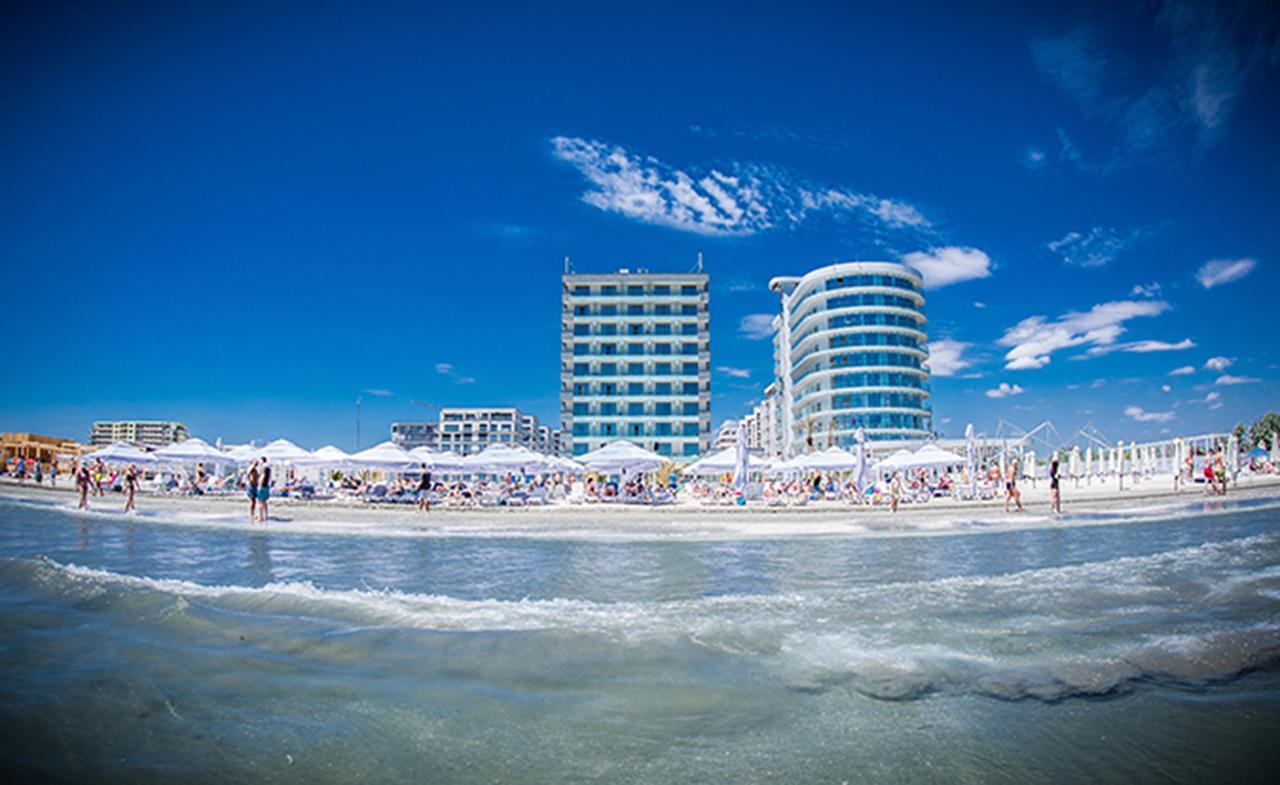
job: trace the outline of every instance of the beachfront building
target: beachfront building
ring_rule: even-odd
[[[73,458],[88,452],[91,448],[68,439],[31,433],[6,433],[0,434],[0,461],[7,465],[21,458],[46,464]]]
[[[477,453],[494,444],[517,445],[548,454],[557,455],[556,449],[560,440],[558,431],[541,424],[536,416],[523,413],[516,407],[441,407],[437,422],[398,422],[391,425],[391,440],[407,449],[425,446],[434,451],[450,451],[466,455]]]
[[[158,448],[184,441],[188,438],[188,432],[184,423],[160,421],[98,421],[93,423],[89,443],[94,446],[104,446],[122,442],[141,447]]]
[[[625,439],[674,460],[685,461],[706,452],[711,447],[708,276],[702,272],[678,274],[622,269],[613,274],[564,274],[562,284],[561,425],[573,455],[581,455],[618,439]]]
[[[841,262],[798,276],[774,277],[769,288],[780,296],[780,314],[775,318],[774,356],[781,414],[782,453],[789,456],[833,445],[851,447],[858,427],[872,440],[924,439],[930,435],[932,412],[926,401],[930,393],[922,276],[916,269],[896,262]]]
[[[720,450],[735,447],[737,443],[738,428],[740,424],[738,420],[725,420],[718,429],[713,444],[713,450]]]
[[[764,399],[757,403],[745,418],[747,445],[749,449],[758,451],[768,458],[781,458],[780,419],[777,409],[778,401],[777,389],[779,385],[775,382],[766,387]]]

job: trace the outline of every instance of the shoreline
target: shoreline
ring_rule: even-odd
[[[272,519],[266,526],[248,523],[246,499],[240,496],[210,497],[138,495],[139,514],[123,514],[123,496],[114,493],[92,500],[88,513],[75,508],[75,487],[51,487],[0,481],[0,502],[47,507],[78,517],[135,520],[156,525],[190,525],[276,534],[286,533],[424,537],[485,537],[642,540],[694,539],[714,540],[820,536],[901,536],[1010,531],[1031,528],[1098,525],[1179,513],[1178,509],[1203,508],[1203,503],[1228,511],[1236,501],[1273,499],[1280,505],[1280,475],[1247,476],[1224,497],[1204,496],[1199,484],[1174,494],[1170,477],[1153,478],[1120,492],[1113,484],[1063,488],[1063,516],[1050,514],[1048,481],[1023,489],[1024,512],[1003,512],[1003,499],[968,501],[941,499],[901,505],[896,515],[885,506],[855,506],[840,502],[812,502],[803,507],[733,506],[686,504],[651,507],[602,503],[505,508],[445,508],[419,515],[411,505],[374,505],[351,501],[271,500]]]

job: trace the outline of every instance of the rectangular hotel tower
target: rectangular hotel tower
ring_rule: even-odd
[[[608,274],[564,274],[562,285],[561,425],[573,455],[581,455],[614,440],[625,439],[681,463],[707,451],[710,445],[710,378],[708,276],[702,273],[664,274],[624,269]]]

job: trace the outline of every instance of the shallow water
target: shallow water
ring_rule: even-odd
[[[410,536],[349,536],[290,532],[286,523],[261,533],[75,513],[45,505],[0,501],[0,759],[5,770],[59,780],[339,782],[414,779],[435,782],[626,782],[1215,781],[1273,780],[1280,764],[1280,515],[1272,499],[1088,516],[1062,528],[958,530],[941,536],[789,538],[733,541],[636,541]]]

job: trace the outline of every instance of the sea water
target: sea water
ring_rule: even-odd
[[[683,782],[1275,782],[1280,763],[1280,509],[1276,499],[1176,505],[1146,514],[1094,514],[1049,527],[911,536],[636,541],[446,536],[347,536],[291,530],[288,521],[253,531],[74,512],[62,506],[0,499],[0,768],[30,779],[108,782]]]

